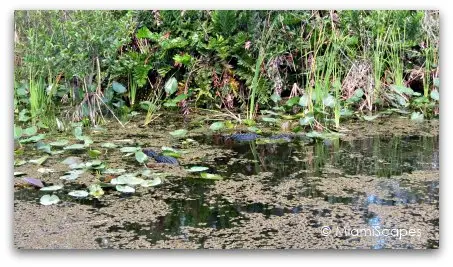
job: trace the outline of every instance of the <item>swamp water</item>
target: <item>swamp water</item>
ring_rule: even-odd
[[[80,179],[66,184],[63,190],[54,193],[62,199],[58,205],[45,206],[39,205],[39,198],[46,193],[30,188],[15,188],[15,224],[14,228],[15,246],[21,248],[218,248],[226,249],[253,248],[359,248],[372,249],[395,248],[438,248],[439,242],[439,136],[369,136],[353,140],[319,140],[308,142],[302,139],[274,144],[258,144],[254,142],[225,142],[213,136],[198,135],[193,137],[200,145],[185,151],[178,167],[157,164],[150,169],[168,174],[161,185],[149,188],[138,188],[134,194],[124,194],[108,189],[102,198],[77,200],[67,195],[70,190],[85,188],[99,176],[88,171]],[[143,169],[136,161],[123,158],[116,151],[102,155],[111,168],[124,168],[132,171]],[[147,146],[173,145],[163,134],[146,133],[139,136],[132,133],[125,138],[138,138],[134,142]],[[214,181],[188,176],[184,170],[191,166],[209,166],[209,172],[221,175],[225,179]],[[38,174],[27,164],[16,169],[50,183],[60,183],[59,174]],[[98,137],[100,142],[114,142],[119,136],[102,132]],[[45,162],[44,167],[50,167],[70,155],[58,156]]]

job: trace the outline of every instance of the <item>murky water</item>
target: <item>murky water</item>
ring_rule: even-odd
[[[309,247],[311,242],[314,248],[344,248],[351,247],[379,249],[384,248],[438,248],[438,217],[424,219],[425,205],[438,212],[439,188],[438,172],[439,168],[439,138],[418,136],[398,137],[376,137],[347,142],[338,140],[321,140],[308,144],[304,141],[275,144],[258,144],[254,142],[232,143],[220,142],[211,137],[202,137],[196,141],[232,151],[224,155],[220,154],[208,162],[193,162],[210,167],[210,172],[222,175],[225,179],[219,182],[194,179],[179,179],[155,188],[151,191],[130,196],[118,194],[113,197],[125,202],[129,198],[152,199],[163,199],[168,206],[169,212],[145,222],[127,218],[113,225],[101,225],[106,233],[93,238],[100,247],[125,247],[132,241],[147,242],[148,247],[176,240],[193,244],[200,248],[227,248],[260,247],[264,248]],[[336,225],[378,229],[383,228],[407,228],[415,221],[420,223],[424,237],[417,240],[410,238],[343,235],[334,237],[334,243],[330,245],[318,231],[327,224],[331,229]],[[279,245],[272,243],[281,241],[289,230],[280,227],[295,228],[292,219],[304,220],[304,226],[310,229],[304,235],[305,241],[284,241]],[[101,211],[108,203],[96,200],[75,200],[70,197],[63,197],[62,201],[68,205],[89,205],[94,214]],[[36,201],[43,194],[33,189],[16,190],[15,199],[23,201]],[[126,233],[129,238],[127,242],[114,243]],[[244,241],[237,237],[249,234],[255,236]],[[434,173],[434,179],[423,178],[430,173]],[[78,188],[74,185],[66,188],[64,192]],[[392,213],[399,213],[405,216],[397,216]],[[164,197],[158,192],[165,191]],[[277,224],[281,227],[268,226]]]

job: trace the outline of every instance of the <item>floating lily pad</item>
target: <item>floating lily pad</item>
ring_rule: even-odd
[[[137,151],[136,153],[135,151],[135,156],[136,160],[140,163],[143,163],[148,160],[148,156],[141,151]]]
[[[134,153],[140,150],[140,148],[138,147],[122,147],[120,150],[121,152],[126,153]]]
[[[190,172],[200,172],[205,171],[209,169],[208,167],[198,166],[194,166],[192,167],[186,171]]]
[[[26,174],[25,172],[21,172],[17,171],[19,172],[14,172],[14,176],[17,177],[22,176]]]
[[[52,142],[48,145],[52,146],[57,147],[62,147],[66,146],[69,142],[68,140],[57,140],[59,141]]]
[[[274,123],[278,122],[278,119],[269,117],[265,117],[261,118],[262,121],[270,123]]]
[[[39,168],[37,171],[44,174],[51,173],[55,172],[55,170],[50,168]]]
[[[142,187],[151,187],[156,186],[162,183],[162,179],[158,177],[155,177],[155,178],[148,180],[144,180],[141,184]]]
[[[61,200],[55,195],[45,195],[40,198],[40,203],[43,205],[51,205],[56,204]]]
[[[67,157],[66,159],[62,161],[62,163],[67,165],[78,164],[82,163],[82,159],[78,157],[74,157],[70,156],[72,157]]]
[[[68,195],[79,198],[83,198],[88,196],[90,194],[87,191],[83,190],[75,190],[70,192],[69,191]]]
[[[123,193],[134,193],[135,191],[136,190],[132,187],[125,185],[116,185],[116,190]]]
[[[207,173],[203,172],[204,173],[200,173],[200,177],[204,179],[217,180],[221,180],[223,179],[220,175],[216,174]]]
[[[138,178],[130,174],[126,174],[124,175],[118,176],[118,177],[111,180],[110,183],[116,185],[137,185],[142,183],[144,179]]]
[[[62,149],[66,150],[82,150],[86,148],[84,144],[72,144],[74,145],[67,146]]]
[[[434,100],[439,101],[440,98],[439,93],[437,90],[432,90],[430,94],[431,98]]]
[[[107,169],[103,171],[103,174],[120,174],[126,172],[126,170],[124,169]]]
[[[47,155],[45,156],[44,156],[38,159],[29,160],[29,162],[34,164],[41,165],[47,160],[49,156]]]
[[[25,164],[28,162],[25,160],[15,160],[14,162],[14,166],[20,166]]]
[[[44,191],[55,191],[59,190],[63,188],[63,185],[52,185],[54,186],[43,187],[39,190]]]
[[[187,133],[188,131],[185,129],[178,129],[180,130],[176,130],[168,133],[174,137],[184,137]]]
[[[105,143],[101,144],[101,147],[106,148],[116,148],[117,146],[116,144],[107,142],[108,143]]]
[[[16,140],[21,138],[23,134],[23,129],[19,126],[14,126],[14,139]]]

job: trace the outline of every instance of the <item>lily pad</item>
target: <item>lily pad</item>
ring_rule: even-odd
[[[14,139],[16,140],[21,138],[23,134],[23,129],[19,126],[14,126]]]
[[[59,190],[63,188],[63,185],[52,185],[54,186],[43,187],[39,190],[44,191],[55,191]]]
[[[137,185],[142,183],[143,181],[143,179],[139,178],[136,177],[131,174],[126,174],[124,175],[118,176],[118,177],[111,180],[110,183],[116,185]]]
[[[168,133],[174,137],[184,137],[187,133],[188,131],[185,129],[178,129],[180,130],[176,130]]]
[[[190,172],[201,172],[205,171],[209,169],[208,167],[198,166],[194,166],[192,167],[186,171]]]
[[[84,144],[72,144],[74,145],[67,146],[62,149],[66,150],[82,150],[86,148]]]
[[[25,164],[28,162],[25,160],[15,160],[14,162],[14,166],[20,166]]]
[[[363,116],[363,119],[367,121],[371,121],[374,120],[379,117],[379,114],[372,116],[366,116],[368,115]]]
[[[53,142],[49,143],[50,146],[58,147],[62,147],[66,146],[69,142],[68,140],[60,140]]]
[[[437,90],[432,90],[430,94],[431,98],[434,100],[439,101],[440,98],[439,93]]]
[[[148,156],[141,151],[137,151],[136,153],[135,151],[135,156],[136,160],[140,163],[143,163],[148,160]]]
[[[16,177],[25,175],[27,173],[23,172],[14,172],[14,176]]]
[[[55,195],[45,195],[40,198],[40,203],[43,205],[51,205],[56,204],[61,200]]]
[[[140,150],[140,148],[138,147],[122,147],[120,150],[121,152],[126,153],[134,153]]]
[[[82,159],[78,157],[70,157],[66,158],[66,159],[62,161],[62,163],[67,165],[78,164],[82,163]]]
[[[126,170],[124,169],[107,169],[103,171],[103,174],[120,174],[126,172]]]
[[[200,177],[204,179],[215,180],[220,180],[224,179],[220,176],[221,175],[208,173],[202,172],[204,173],[200,173]]]
[[[37,171],[44,174],[51,173],[55,172],[55,170],[50,168],[39,168]]]
[[[116,144],[107,142],[108,143],[105,143],[101,144],[101,147],[106,148],[116,148],[117,146]]]
[[[135,189],[134,188],[127,185],[116,185],[116,190],[123,193],[134,193],[135,191]]]
[[[49,156],[47,155],[45,156],[44,156],[38,159],[34,159],[29,161],[29,162],[34,164],[41,165],[47,160]]]
[[[83,198],[88,196],[90,194],[87,191],[83,190],[75,190],[70,192],[69,191],[68,195],[79,198]]]
[[[269,117],[264,117],[260,119],[263,120],[261,121],[272,123],[278,122],[278,119]]]
[[[162,179],[158,177],[153,178],[155,179],[145,180],[141,183],[142,188],[143,187],[151,187],[156,186],[162,183]]]

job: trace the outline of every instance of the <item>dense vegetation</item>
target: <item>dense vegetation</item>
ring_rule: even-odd
[[[40,127],[60,127],[69,121],[82,121],[88,124],[98,124],[108,117],[115,118],[120,122],[132,114],[143,111],[147,114],[144,123],[148,124],[157,114],[169,110],[178,110],[185,116],[197,109],[215,110],[236,123],[253,124],[259,113],[269,115],[263,119],[296,131],[310,127],[317,130],[339,128],[341,120],[353,117],[369,120],[395,112],[417,121],[438,116],[439,86],[439,13],[434,11],[186,11],[17,11],[15,15],[15,84],[14,93],[16,125],[31,123]]]

